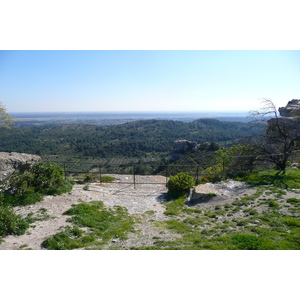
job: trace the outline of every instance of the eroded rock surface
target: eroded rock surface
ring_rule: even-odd
[[[198,150],[198,146],[197,142],[193,141],[183,140],[178,140],[174,142],[173,147],[173,148],[170,153],[170,160],[175,160],[181,158],[184,154],[185,152],[190,151],[196,151]]]
[[[28,166],[41,160],[41,157],[37,155],[21,153],[11,152],[0,152],[0,180],[4,179],[5,177],[10,175],[11,174],[17,169],[23,170],[23,169],[28,167]]]
[[[279,112],[282,117],[300,117],[300,99],[294,99],[290,101],[289,101],[287,105],[284,107],[279,108]]]

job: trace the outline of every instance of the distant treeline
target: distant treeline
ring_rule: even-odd
[[[237,122],[224,122],[212,119],[201,119],[188,123],[179,121],[165,120],[147,120],[130,122],[123,124],[110,126],[82,125],[75,124],[56,126],[43,126],[26,128],[16,127],[9,129],[0,128],[0,151],[7,152],[21,152],[41,155],[78,156],[117,157],[142,157],[152,155],[166,154],[171,150],[173,142],[178,139],[186,139],[200,143],[211,142],[233,142],[238,139],[246,137],[257,133],[260,128],[254,127],[249,123]]]

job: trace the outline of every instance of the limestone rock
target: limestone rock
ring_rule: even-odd
[[[190,201],[207,198],[209,195],[224,196],[229,197],[237,194],[239,190],[243,190],[245,189],[247,185],[243,182],[231,180],[227,181],[223,181],[218,183],[210,183],[202,184],[198,185],[191,189],[189,197],[188,201],[189,200]]]
[[[279,112],[281,117],[275,118],[268,120],[268,127],[266,139],[266,149],[269,153],[276,154],[282,153],[284,151],[282,148],[285,144],[293,141],[298,139],[300,135],[300,99],[293,99],[284,107],[279,108]]]
[[[41,160],[41,157],[37,155],[21,153],[11,152],[0,152],[0,180],[4,179],[7,176],[13,173],[16,169],[23,170],[32,164],[37,162]]]
[[[279,108],[279,112],[282,117],[300,117],[300,99],[294,99],[290,101],[289,101],[287,105],[284,107]]]
[[[183,140],[178,140],[174,142],[173,147],[173,148],[170,153],[170,160],[174,160],[178,159],[183,156],[185,152],[190,151],[196,151],[198,150],[198,146],[197,142],[193,141]]]
[[[198,199],[209,194],[219,194],[219,193],[218,189],[217,189],[215,184],[211,183],[205,183],[207,184],[202,184],[195,187],[192,191],[191,199]]]

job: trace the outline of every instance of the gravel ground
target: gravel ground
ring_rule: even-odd
[[[28,248],[36,250],[43,249],[40,244],[47,238],[62,230],[66,226],[71,224],[66,221],[69,216],[61,215],[74,204],[78,204],[82,201],[86,202],[95,201],[102,201],[107,207],[111,207],[115,205],[125,206],[130,214],[139,215],[149,211],[155,211],[155,219],[162,220],[166,218],[164,214],[165,206],[161,203],[166,192],[165,183],[166,179],[162,176],[136,176],[136,188],[132,185],[133,179],[131,175],[115,175],[111,175],[116,178],[116,182],[110,183],[89,183],[89,190],[83,190],[83,185],[75,185],[71,193],[55,196],[45,196],[43,201],[24,207],[15,207],[15,213],[25,216],[32,212],[35,215],[42,216],[41,211],[45,210],[45,214],[49,215],[53,218],[47,220],[34,222],[27,232],[27,233],[21,236],[7,236],[0,245],[0,250],[11,250],[23,248]],[[151,182],[154,184],[140,184],[144,182]],[[137,227],[141,230],[141,226],[137,223]]]
[[[179,235],[153,225],[157,221],[164,221],[170,219],[164,213],[166,207],[162,202],[167,191],[165,186],[166,178],[162,176],[135,176],[136,184],[134,188],[132,175],[118,175],[110,174],[117,180],[112,183],[89,183],[89,190],[83,190],[83,185],[75,185],[71,193],[55,196],[45,196],[42,201],[30,206],[15,208],[16,213],[26,216],[30,213],[34,213],[34,217],[49,215],[50,218],[32,223],[27,233],[21,236],[9,236],[3,239],[4,240],[0,245],[0,250],[30,249],[37,250],[42,250],[41,243],[47,238],[62,230],[71,223],[66,222],[68,217],[62,214],[73,205],[81,202],[102,201],[108,207],[112,207],[118,205],[126,207],[129,213],[137,218],[136,227],[136,233],[129,233],[126,241],[113,240],[107,247],[114,247],[118,249],[127,249],[134,246],[139,247],[152,245],[155,239],[161,237],[165,240],[173,239]],[[208,202],[197,202],[190,204],[195,208],[198,206],[207,206],[234,201],[238,197],[243,196],[245,193],[250,194],[256,191],[236,182],[231,182],[226,185],[222,184],[214,187],[219,190],[220,195],[214,199]]]

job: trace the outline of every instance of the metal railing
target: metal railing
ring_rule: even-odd
[[[190,175],[193,176],[197,184],[208,181],[214,177],[221,179],[224,179],[229,172],[240,172],[261,170],[270,167],[272,163],[269,162],[266,155],[259,155],[251,162],[251,166],[245,164],[247,159],[254,156],[227,156],[222,159],[219,164],[212,167],[218,169],[215,173],[211,167],[212,163],[211,161],[206,164],[187,164],[183,165],[169,164],[161,164],[152,161],[139,163],[137,158],[133,163],[129,163],[128,159],[123,160],[127,162],[123,164],[119,162],[123,159],[119,158],[103,159],[104,158],[87,159],[83,159],[71,157],[48,157],[41,159],[44,161],[54,162],[63,168],[65,178],[70,175],[74,178],[86,175],[91,175],[92,181],[104,182],[107,184],[112,183],[117,181],[110,182],[102,180],[105,176],[109,176],[110,174],[121,175],[128,175],[132,176],[132,181],[125,181],[127,182],[118,181],[119,184],[132,184],[135,186],[141,184],[167,184],[169,177],[180,172],[185,172]],[[165,182],[163,183],[153,182],[149,180],[148,182],[137,180],[137,176],[144,176],[157,175],[161,175],[165,177]],[[231,171],[231,166],[225,161],[229,158],[235,158],[235,164]],[[296,158],[299,159],[299,151],[295,151]],[[212,170],[207,172],[208,167]],[[278,155],[283,155],[279,153]]]

